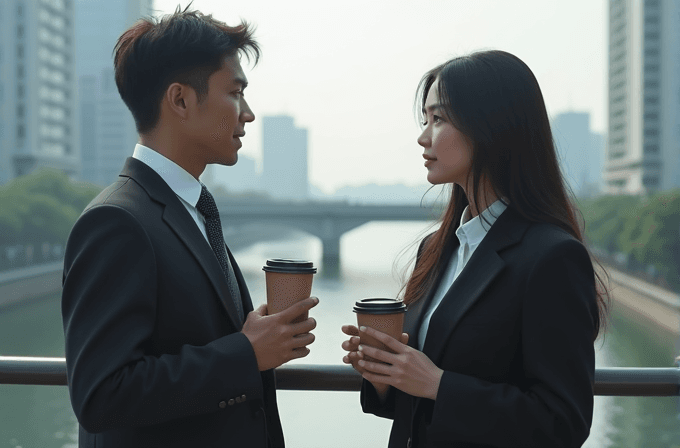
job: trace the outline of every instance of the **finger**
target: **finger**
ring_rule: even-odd
[[[342,346],[343,349],[347,351],[357,351],[360,340],[359,338],[354,336],[349,339],[350,340],[343,341]]]
[[[317,324],[316,320],[313,318],[309,318],[302,322],[296,323],[290,325],[290,329],[294,335],[300,335],[298,334],[308,333],[316,328]]]
[[[253,314],[259,316],[266,316],[267,314],[267,306],[266,304],[262,304],[257,308],[249,313],[249,314]]]
[[[318,298],[314,297],[309,297],[298,302],[294,304],[285,310],[278,313],[278,316],[282,319],[289,321],[305,313],[318,304]]]
[[[314,342],[315,338],[315,335],[311,333],[304,333],[306,334],[299,335],[292,338],[292,347],[295,349],[307,346]]]
[[[343,333],[344,333],[350,336],[358,336],[359,334],[359,330],[356,326],[352,325],[343,325],[342,328]]]
[[[310,349],[306,347],[301,347],[303,348],[297,348],[291,351],[291,355],[290,360],[295,359],[297,359],[305,357],[310,353]]]
[[[362,377],[368,381],[374,384],[378,383],[381,384],[385,384],[392,385],[392,377],[373,373],[366,371],[362,372]]]
[[[375,362],[364,360],[360,360],[356,363],[366,371],[383,375],[391,376],[393,372],[393,367],[390,365]]]
[[[399,341],[392,337],[382,332],[376,330],[370,327],[366,327],[362,326],[360,329],[360,332],[364,332],[365,334],[374,338],[381,342],[391,349],[396,353],[400,353],[404,351],[405,344],[403,344]]]
[[[368,356],[373,358],[390,364],[394,364],[397,360],[396,355],[392,353],[362,344],[358,346],[358,351],[364,354],[364,356]]]
[[[408,333],[402,333],[401,337],[401,341],[404,345],[408,344],[409,337]]]

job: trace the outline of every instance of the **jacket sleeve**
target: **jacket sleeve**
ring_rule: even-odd
[[[219,403],[234,397],[262,398],[262,383],[253,349],[245,335],[239,332],[222,337],[203,346],[184,345],[178,353],[151,357],[145,347],[151,338],[156,318],[157,288],[157,268],[154,251],[146,231],[132,214],[123,208],[111,205],[98,205],[86,211],[75,224],[69,237],[65,251],[62,304],[68,383],[73,409],[78,420],[86,431],[96,433],[111,429],[145,426],[194,415],[224,411]]]
[[[534,261],[529,274],[523,299],[521,347],[524,373],[529,385],[522,388],[509,384],[497,384],[453,372],[444,372],[434,406],[433,417],[427,433],[428,442],[448,442],[452,440],[501,447],[580,447],[588,437],[592,419],[595,362],[593,341],[597,310],[592,263],[584,246],[576,240],[564,240],[544,256]]]

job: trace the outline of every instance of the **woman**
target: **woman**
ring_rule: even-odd
[[[392,352],[359,345],[359,329],[347,324],[342,331],[351,336],[342,346],[349,353],[342,359],[364,375],[361,400],[364,411],[394,420],[388,447],[580,447],[588,436],[592,418],[595,362],[593,343],[606,317],[606,291],[595,272],[561,174],[542,95],[533,73],[520,59],[503,51],[484,51],[450,60],[425,74],[418,89],[418,102],[422,106],[423,130],[417,142],[422,146],[430,184],[452,184],[452,196],[439,228],[421,242],[413,271],[405,287],[404,301],[408,306],[401,342],[369,328],[361,331],[386,343]],[[383,363],[365,361],[365,355]]]

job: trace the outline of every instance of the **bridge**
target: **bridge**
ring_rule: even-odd
[[[406,205],[354,205],[343,202],[304,202],[238,203],[216,199],[223,226],[240,226],[252,223],[263,223],[295,228],[315,236],[321,240],[323,249],[321,273],[325,276],[334,277],[340,273],[340,238],[345,233],[371,221],[431,221],[438,218],[440,211],[430,206]]]

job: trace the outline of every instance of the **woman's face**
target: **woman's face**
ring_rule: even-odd
[[[424,149],[423,156],[426,160],[425,165],[428,171],[427,180],[433,184],[456,183],[466,190],[467,179],[471,168],[471,147],[467,138],[448,121],[443,107],[439,102],[439,78],[432,85],[427,95],[423,112],[424,119],[423,130],[417,141]]]

